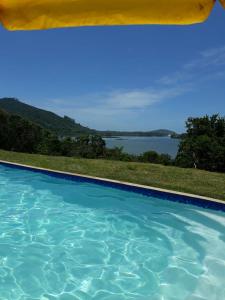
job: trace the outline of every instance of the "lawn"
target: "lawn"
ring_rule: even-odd
[[[66,157],[60,157],[10,152],[6,151],[0,150],[0,160],[2,160],[51,169],[94,176],[140,184],[183,192],[225,200],[225,174],[219,173],[215,173],[193,169],[188,169],[144,163],[123,162],[117,161],[72,158]]]

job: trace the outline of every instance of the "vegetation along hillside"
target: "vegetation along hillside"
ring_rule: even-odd
[[[55,135],[51,132],[34,123],[31,122],[17,115],[11,114],[5,111],[0,109],[0,149],[5,149],[5,150],[21,152],[30,153],[37,153],[57,155],[58,154],[67,154],[67,150],[66,152],[64,148],[68,148],[68,143],[66,139],[60,139]]]
[[[32,106],[24,103],[14,98],[2,98],[0,101],[0,108],[12,114],[16,114],[32,122],[37,124],[46,129],[51,131],[59,136],[76,136],[82,134],[92,134],[96,132],[95,130],[92,130],[77,123],[72,119],[66,116],[61,117],[54,113],[41,109]]]
[[[88,135],[78,136],[72,140],[70,137],[64,138],[60,138],[53,133],[34,123],[15,114],[10,114],[5,111],[0,109],[0,149],[18,152],[33,153],[52,155],[78,156],[90,158],[99,158],[106,154],[105,142],[99,135]]]

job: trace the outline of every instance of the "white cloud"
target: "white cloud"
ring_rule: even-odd
[[[160,96],[155,93],[151,91],[134,90],[130,90],[128,91],[117,91],[106,95],[106,100],[105,98],[106,103],[106,107],[116,109],[134,109],[143,108],[151,105],[155,103],[159,100]]]
[[[224,58],[225,52],[225,46],[222,46],[220,47],[208,49],[204,51],[201,52],[201,55],[206,58],[216,57],[220,56],[221,58],[221,54]]]
[[[98,106],[103,107],[106,109],[121,110],[143,109],[151,106],[166,99],[177,96],[183,93],[184,88],[179,88],[175,88],[161,89],[146,89],[140,90],[136,89],[132,90],[125,90],[115,91],[108,93],[99,96],[101,99]]]
[[[165,85],[169,85],[182,84],[187,83],[192,85],[197,83],[223,76],[225,76],[225,72],[224,68],[225,62],[225,45],[217,48],[209,49],[202,51],[198,57],[186,63],[177,71],[171,74],[164,76],[158,80],[158,83]]]
[[[52,110],[61,115],[67,115],[75,118],[75,120],[89,127],[99,129],[132,130],[137,130],[137,122],[140,126],[141,121],[140,116],[150,108],[161,102],[180,95],[187,91],[187,87],[181,86],[183,87],[174,87],[154,89],[153,88],[141,90],[136,89],[132,90],[121,90],[90,95],[90,94],[79,97],[69,100],[54,99],[47,102],[45,108],[49,110]],[[89,103],[91,98],[91,104]]]
[[[123,89],[106,92],[102,92],[78,96],[68,100],[64,99],[53,99],[46,102],[46,108],[62,115],[68,115],[77,119],[84,124],[88,121],[89,127],[108,128],[115,128],[120,124],[112,125],[118,122],[114,120],[120,120],[120,123],[130,122],[149,108],[155,106],[164,101],[166,101],[185,94],[198,88],[202,83],[220,78],[225,78],[225,72],[224,68],[225,62],[225,46],[206,50],[200,53],[197,58],[186,63],[179,68],[176,72],[163,76],[148,87],[144,89],[139,89],[135,88],[127,90]]]
[[[110,115],[132,111],[142,110],[161,102],[171,98],[176,97],[182,94],[187,91],[188,87],[181,86],[183,87],[175,87],[152,89],[154,88],[141,90],[136,89],[132,90],[119,90],[106,93],[92,94],[94,95],[89,94],[85,95],[69,100],[65,100],[55,99],[47,101],[48,109],[52,109],[54,105],[54,110],[61,114],[69,114],[78,112],[78,111],[83,113],[92,112],[99,115],[103,113],[109,115]],[[90,106],[90,98],[92,103]]]

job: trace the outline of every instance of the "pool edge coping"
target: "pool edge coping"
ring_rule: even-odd
[[[216,203],[221,204],[225,206],[225,201],[209,197],[194,194],[181,192],[177,191],[171,190],[155,187],[144,185],[138,184],[122,181],[105,178],[92,176],[90,175],[86,175],[78,173],[67,172],[65,171],[56,170],[45,168],[29,165],[18,163],[2,160],[0,160],[0,163],[8,165],[21,167],[32,170],[43,171],[55,174],[72,176],[72,177],[76,178],[80,178],[94,180],[99,182],[100,183],[105,183],[118,185],[118,187],[122,185],[122,186],[127,187],[143,189],[147,191],[151,191],[155,192],[164,193],[168,194],[172,196],[181,196],[185,197],[190,198],[190,200],[194,198],[200,200],[207,201],[210,203]]]

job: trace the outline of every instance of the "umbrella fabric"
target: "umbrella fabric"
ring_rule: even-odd
[[[5,27],[10,30],[26,30],[81,26],[113,25],[164,24],[190,24],[202,22],[207,19],[213,7],[215,0],[0,0],[0,20]],[[225,0],[221,0],[223,4]]]
[[[220,0],[221,3],[224,8],[225,8],[225,0]]]

